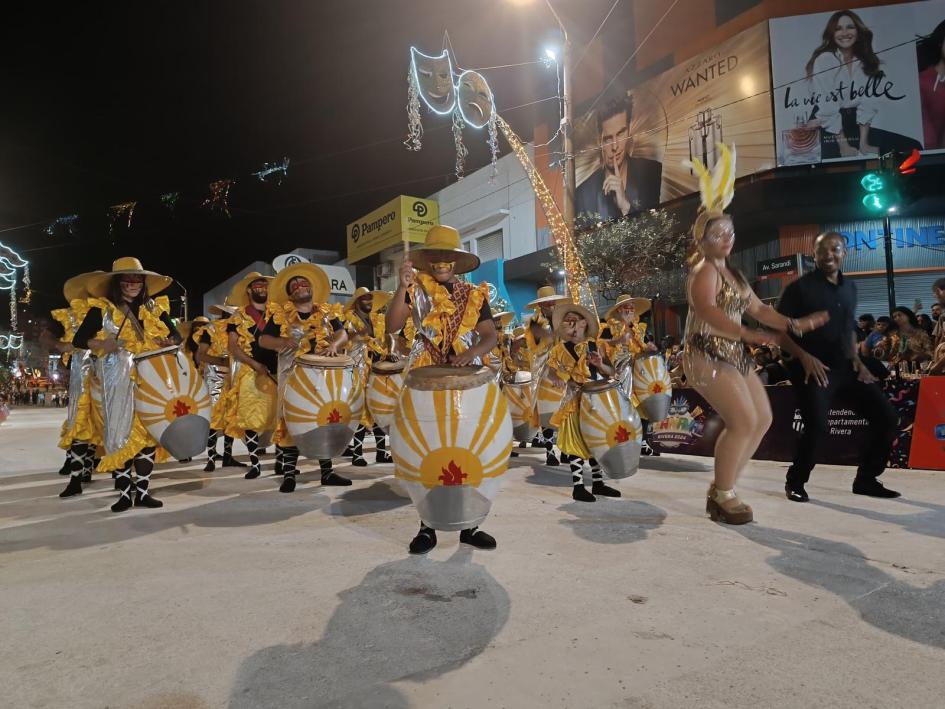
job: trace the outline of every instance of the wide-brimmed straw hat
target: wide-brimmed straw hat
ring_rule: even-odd
[[[370,290],[365,287],[358,287],[344,307],[345,311],[350,311],[354,309],[357,302],[362,298],[369,295],[371,296],[371,312],[377,312],[388,304],[392,298],[392,293],[381,290]]]
[[[121,257],[113,262],[113,266],[110,272],[96,272],[89,276],[86,282],[86,287],[90,295],[96,297],[107,297],[112,278],[124,275],[140,275],[145,276],[145,284],[149,296],[154,296],[166,289],[174,281],[171,277],[144,269],[139,259],[132,257]]]
[[[587,322],[586,336],[592,339],[596,338],[600,329],[600,324],[598,318],[588,309],[580,305],[572,303],[559,303],[555,308],[552,315],[552,324],[554,333],[559,334],[563,319],[567,314],[572,312],[581,315]]]
[[[237,307],[226,303],[222,304],[213,304],[208,307],[208,312],[212,314],[224,316],[228,316],[232,315],[237,311]]]
[[[498,322],[499,329],[503,330],[509,326],[515,317],[515,313],[511,311],[505,311],[493,314],[493,320]]]
[[[325,271],[315,264],[305,262],[301,262],[285,267],[276,275],[270,285],[269,292],[269,299],[273,302],[281,304],[289,301],[287,286],[293,278],[302,277],[308,279],[312,293],[312,303],[326,303],[330,294],[330,284]]]
[[[91,277],[100,275],[105,272],[97,270],[90,272],[82,273],[67,280],[63,287],[63,294],[67,302],[71,303],[72,300],[87,298],[89,295],[88,284]]]
[[[639,318],[651,309],[651,299],[640,297],[635,297],[628,295],[621,295],[613,306],[605,312],[605,321],[615,317],[616,311],[628,302],[632,302],[635,309],[635,317]]]
[[[189,340],[194,330],[194,328],[199,326],[209,324],[210,320],[204,316],[197,316],[192,320],[179,322],[177,325],[177,330],[181,336],[181,340],[184,344]]]
[[[479,257],[461,248],[460,236],[459,231],[452,227],[441,225],[436,225],[427,232],[424,244],[411,252],[411,258],[421,266],[428,266],[430,262],[443,261],[455,261],[454,274],[463,274],[477,269],[481,263]]]
[[[226,304],[236,307],[237,309],[245,307],[249,304],[249,297],[246,291],[247,287],[255,281],[263,280],[269,283],[274,279],[271,276],[267,276],[255,271],[249,273],[234,285],[229,295],[226,299]]]
[[[543,305],[553,305],[565,301],[570,301],[570,296],[562,295],[557,294],[552,286],[543,286],[538,289],[537,294],[537,298],[526,305],[526,307],[533,310]]]
[[[513,341],[524,339],[526,331],[524,326],[518,326],[513,329],[511,337]]]

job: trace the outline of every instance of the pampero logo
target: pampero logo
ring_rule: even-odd
[[[418,200],[412,204],[412,211],[420,218],[427,216],[428,212],[428,206],[423,202]]]
[[[354,243],[357,243],[360,237],[361,231],[359,224],[355,223],[351,229],[351,238]]]
[[[286,267],[298,264],[307,262],[307,260],[300,256],[295,254],[290,254],[292,255],[287,256],[285,260],[284,267]]]

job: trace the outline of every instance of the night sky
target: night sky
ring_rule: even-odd
[[[344,250],[344,225],[400,193],[427,195],[452,182],[453,148],[447,121],[425,115],[424,151],[410,154],[404,147],[409,46],[439,52],[445,29],[463,69],[533,61],[556,35],[556,23],[541,0],[401,0],[292,2],[82,3],[52,5],[44,12],[26,3],[5,7],[2,48],[4,54],[0,117],[0,226],[0,239],[31,260],[35,297],[30,314],[39,315],[62,304],[61,284],[67,277],[86,270],[108,269],[117,256],[136,255],[150,268],[178,278],[196,303],[202,292],[256,258],[264,261],[298,246]],[[558,121],[556,100],[521,109],[501,110],[556,95],[555,70],[536,65],[487,71],[501,113],[526,140],[539,120]],[[612,4],[611,0],[558,0],[556,6],[568,26],[578,55]],[[199,206],[211,180],[237,177],[230,199],[231,217],[213,216]],[[47,236],[42,227],[12,228],[78,212],[79,234]],[[291,159],[288,178],[280,187],[259,183],[250,173],[285,156]],[[121,222],[109,241],[106,206],[140,199],[130,230]],[[488,163],[485,141],[468,133],[468,172]],[[160,205],[160,194],[182,192],[173,214]],[[631,45],[629,38],[612,52],[624,59]]]

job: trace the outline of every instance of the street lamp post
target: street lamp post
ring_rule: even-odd
[[[563,140],[564,164],[564,192],[562,213],[567,225],[573,229],[574,223],[575,166],[574,161],[572,119],[572,95],[570,66],[571,62],[571,45],[568,33],[563,22],[552,4],[550,0],[544,0],[556,21],[562,34],[563,41],[559,66],[562,76],[562,92],[563,114],[561,125]]]

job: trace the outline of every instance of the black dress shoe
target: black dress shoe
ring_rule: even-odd
[[[614,497],[616,498],[621,497],[621,492],[607,485],[602,481],[595,481],[592,485],[592,493],[596,496],[598,495],[608,497]]]
[[[574,485],[573,490],[572,497],[575,501],[592,502],[596,501],[595,496],[591,493],[582,485]]]
[[[294,491],[296,486],[296,481],[294,476],[288,475],[290,476],[285,476],[279,490],[284,493],[290,493]]]
[[[323,473],[321,477],[321,484],[324,486],[351,486],[353,481],[330,471],[329,472]]]
[[[71,477],[67,486],[59,495],[61,498],[65,498],[83,493],[81,482],[79,477]]]
[[[809,497],[803,485],[797,484],[785,484],[785,493],[788,500],[795,502],[809,502]]]
[[[411,542],[409,546],[409,552],[412,554],[426,554],[436,546],[437,540],[435,530],[427,527],[421,527],[421,529]]]
[[[896,498],[901,496],[901,493],[887,488],[878,480],[874,479],[869,479],[865,480],[854,480],[852,491],[854,494],[863,495],[880,498]]]
[[[133,504],[131,496],[123,495],[119,497],[118,501],[111,505],[111,511],[116,513],[125,511],[131,508]]]
[[[368,464],[367,460],[362,456],[355,456],[352,461],[352,465],[358,467],[366,467]]]
[[[134,502],[134,506],[138,507],[155,508],[159,508],[163,507],[163,502],[154,498],[150,494],[144,493],[146,494],[136,494]]]
[[[490,535],[476,528],[462,530],[460,534],[460,543],[468,544],[478,549],[489,550],[495,549],[497,545],[496,540]]]
[[[244,479],[254,479],[259,477],[261,473],[260,466],[254,466],[244,475]]]

